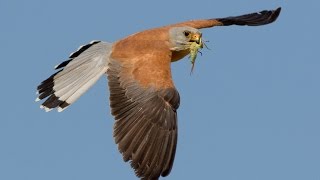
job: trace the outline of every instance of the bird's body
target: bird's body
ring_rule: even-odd
[[[257,26],[271,23],[276,20],[280,12],[280,7],[276,10],[224,18],[188,21],[140,32],[127,37],[113,43],[94,41],[78,49],[75,53],[71,54],[68,60],[55,67],[58,71],[40,84],[37,88],[39,95],[36,101],[46,99],[40,107],[48,111],[56,107],[60,112],[73,103],[97,81],[103,74],[107,74],[110,93],[110,101],[111,113],[115,117],[114,136],[124,160],[130,162],[137,176],[143,179],[157,179],[161,176],[167,176],[172,169],[177,143],[177,110],[180,104],[180,97],[171,77],[171,62],[177,61],[190,54],[190,58],[193,65],[199,49],[203,48],[202,34],[198,29],[216,26],[243,25]]]

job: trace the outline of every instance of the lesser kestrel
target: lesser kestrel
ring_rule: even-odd
[[[57,72],[41,83],[37,88],[39,95],[36,101],[46,99],[40,107],[48,111],[55,108],[60,112],[76,101],[86,91],[103,75],[107,75],[110,94],[110,102],[111,112],[115,119],[114,132],[114,137],[119,150],[123,156],[124,161],[129,161],[137,176],[142,179],[157,179],[161,176],[167,176],[172,168],[176,151],[177,141],[177,112],[180,102],[179,94],[174,85],[171,75],[170,63],[179,60],[191,53],[191,56],[196,56],[198,49],[203,47],[202,34],[198,29],[220,26],[238,25],[257,26],[268,24],[274,22],[280,14],[281,8],[274,10],[269,10],[233,17],[198,20],[193,20],[138,32],[113,43],[94,41],[81,47],[75,52],[70,55],[69,59],[56,66]]]

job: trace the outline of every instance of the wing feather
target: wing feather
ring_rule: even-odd
[[[272,10],[272,11],[265,10],[260,12],[248,14],[240,16],[229,17],[225,18],[222,18],[216,19],[223,24],[223,26],[235,25],[239,25],[244,26],[242,25],[253,26],[258,26],[272,23],[273,22],[277,19],[281,11],[281,8],[277,8],[276,10]]]
[[[193,20],[180,23],[171,25],[169,26],[189,26],[197,29],[208,28],[216,26],[225,26],[236,25],[245,26],[243,25],[252,26],[257,26],[269,24],[275,21],[278,17],[281,11],[281,7],[280,7],[275,10],[264,10],[260,12],[253,13],[237,16],[232,16],[224,18],[203,19],[201,20]]]
[[[129,65],[117,60],[111,58],[108,71],[107,71],[110,94],[110,101],[111,111],[115,118],[114,133],[115,141],[118,145],[119,151],[122,153],[124,161],[130,161],[131,165],[134,169],[137,176],[143,179],[157,179],[160,175],[165,176],[169,174],[173,164],[177,141],[177,111],[180,101],[179,95],[174,87],[161,87],[152,83],[142,85],[138,79],[135,79],[134,72],[141,71],[138,74],[144,73],[147,78],[152,79],[154,75],[153,72],[161,75],[161,71],[170,72],[170,59],[162,59],[162,61],[168,61],[168,66],[162,66],[168,68],[167,70],[159,69],[155,69],[161,67],[141,67],[141,65],[149,65],[149,63],[140,63],[138,67],[133,64]],[[157,61],[158,54],[154,52],[154,55],[147,54],[148,61]],[[166,82],[160,79],[168,76],[159,76],[157,82]],[[146,60],[142,56],[140,62]],[[171,83],[172,79],[166,79]],[[146,71],[151,69],[153,71]]]

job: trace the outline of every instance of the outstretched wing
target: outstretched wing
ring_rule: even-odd
[[[259,12],[247,14],[239,16],[233,16],[224,18],[220,18],[201,20],[193,20],[180,23],[172,25],[170,26],[188,26],[193,27],[198,29],[205,28],[209,28],[215,26],[222,26],[239,25],[244,26],[242,25],[253,26],[258,26],[268,24],[274,22],[278,17],[281,11],[281,7],[280,7],[275,10],[266,10]]]
[[[115,140],[118,145],[118,149],[122,153],[124,161],[130,161],[132,166],[135,170],[136,175],[144,179],[157,179],[160,175],[165,176],[170,173],[173,163],[175,155],[177,140],[177,110],[179,106],[180,99],[177,91],[173,85],[170,68],[171,52],[167,49],[159,47],[161,45],[145,42],[147,44],[142,47],[137,46],[137,42],[133,42],[132,47],[141,48],[140,51],[123,49],[118,51],[116,45],[110,59],[109,68],[107,72],[109,82],[108,83],[110,91],[110,103],[112,114],[115,118],[114,133]],[[129,42],[119,46],[126,47]]]

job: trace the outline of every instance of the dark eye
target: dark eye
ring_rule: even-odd
[[[188,31],[184,31],[184,34],[187,38],[190,34],[190,32]]]

